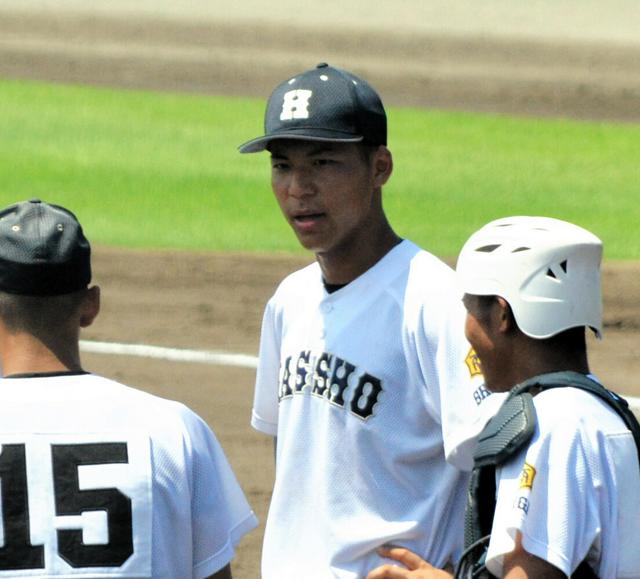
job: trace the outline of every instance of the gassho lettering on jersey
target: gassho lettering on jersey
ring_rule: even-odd
[[[374,414],[374,408],[383,389],[381,380],[359,369],[354,365],[334,355],[324,352],[318,354],[306,349],[297,356],[289,356],[282,365],[279,389],[279,400],[298,395],[308,394],[324,399],[334,405],[347,410],[360,419],[367,420]]]

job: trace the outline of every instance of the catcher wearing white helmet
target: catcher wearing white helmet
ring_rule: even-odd
[[[512,217],[491,222],[470,237],[461,251],[457,266],[457,274],[464,292],[471,295],[500,295],[508,302],[521,331],[532,338],[541,339],[548,338],[572,327],[591,327],[601,338],[602,307],[599,263],[602,255],[602,244],[596,236],[581,227],[557,219],[542,217]]]
[[[465,530],[466,550],[456,570],[455,577],[560,578],[565,577],[640,578],[640,553],[635,545],[640,532],[640,471],[639,460],[640,426],[622,398],[603,387],[589,371],[585,338],[587,326],[600,336],[602,329],[600,270],[602,243],[596,236],[576,225],[547,217],[512,217],[493,221],[471,236],[461,251],[456,270],[467,310],[466,335],[478,354],[488,389],[510,393],[497,415],[491,419],[480,436],[468,496]],[[451,577],[448,572],[435,568],[411,552],[395,548],[382,553],[403,563],[406,568],[383,566],[370,573],[367,579]]]

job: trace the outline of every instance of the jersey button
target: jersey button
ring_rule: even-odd
[[[332,311],[333,309],[333,305],[329,303],[325,303],[323,304],[322,304],[321,308],[323,312],[328,313]]]

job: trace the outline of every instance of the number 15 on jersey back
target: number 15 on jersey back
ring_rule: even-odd
[[[41,576],[61,576],[94,577],[99,574],[151,577],[151,467],[149,439],[145,436],[133,433],[116,439],[97,434],[58,434],[0,435],[0,503],[2,527],[0,533],[0,577]]]

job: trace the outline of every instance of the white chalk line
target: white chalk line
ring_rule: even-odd
[[[103,354],[132,356],[165,360],[169,361],[194,362],[207,364],[248,368],[257,368],[258,357],[254,356],[220,351],[206,351],[187,349],[181,349],[148,345],[116,343],[80,340],[80,349],[85,352]]]
[[[202,363],[206,364],[249,368],[253,369],[257,368],[258,357],[254,356],[221,351],[207,351],[188,349],[181,349],[148,345],[116,343],[81,340],[80,345],[82,351],[92,353],[141,357],[173,361]],[[634,411],[640,411],[640,397],[624,396]]]

